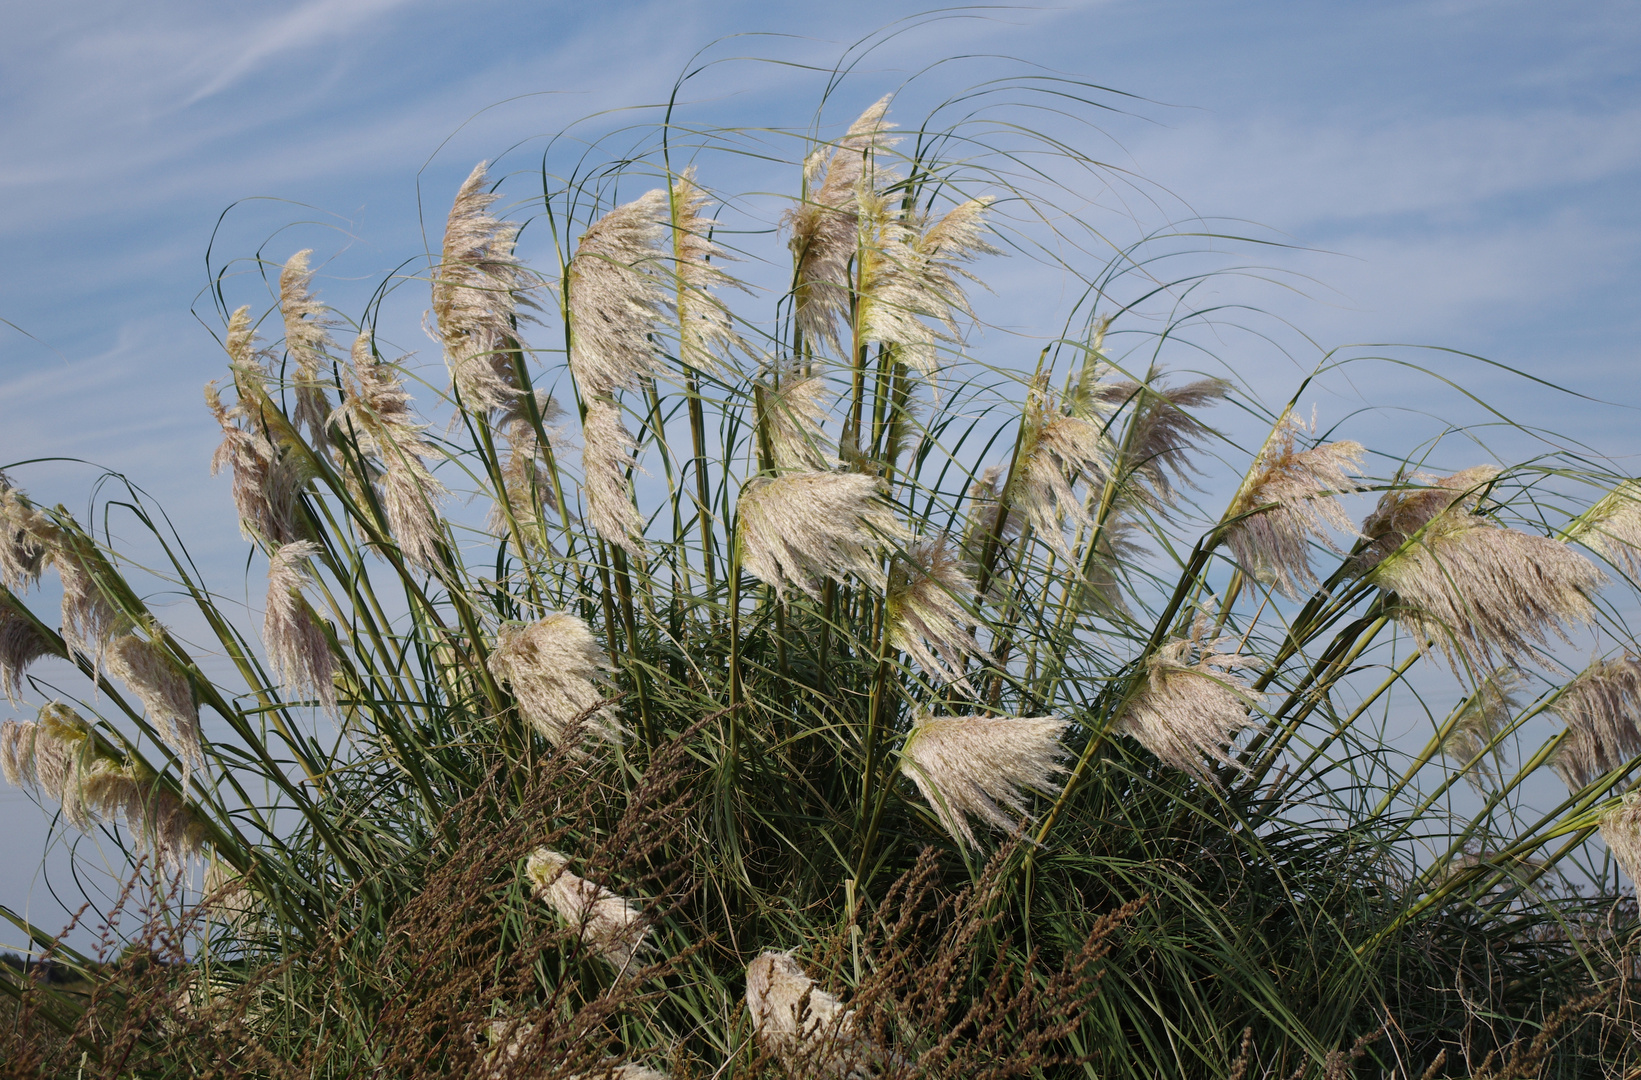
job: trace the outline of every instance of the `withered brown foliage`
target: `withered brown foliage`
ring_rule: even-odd
[[[1020,845],[1017,840],[998,849],[974,883],[953,891],[942,879],[939,851],[925,848],[911,868],[890,886],[878,908],[855,919],[820,949],[812,970],[862,973],[848,1001],[849,1023],[823,1027],[795,1054],[763,1044],[754,1046],[751,1077],[880,1077],[884,1080],[1005,1080],[1012,1077],[1051,1075],[1089,1059],[1071,1051],[1066,1038],[1080,1026],[1085,1011],[1099,992],[1103,963],[1117,936],[1148,899],[1140,896],[1093,920],[1079,950],[1052,958],[1036,947],[1022,952],[1002,930],[1008,914],[1004,899],[1009,871],[1018,864]],[[852,1067],[839,1068],[838,1060],[853,1055]]]

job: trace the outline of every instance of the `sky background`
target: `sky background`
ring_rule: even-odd
[[[34,458],[78,458],[122,471],[169,511],[208,574],[228,583],[244,577],[245,549],[232,519],[226,479],[207,476],[216,430],[200,401],[200,385],[224,374],[207,263],[315,247],[323,296],[342,309],[424,246],[422,208],[435,223],[475,160],[525,168],[540,139],[597,110],[663,101],[692,54],[731,33],[706,55],[724,61],[690,86],[693,115],[719,122],[807,125],[828,71],[849,43],[922,8],[891,2],[811,4],[349,0],[37,4],[0,0],[0,348],[0,462],[37,500],[84,508],[98,469]],[[1452,355],[1432,361],[1514,417],[1573,434],[1636,475],[1641,243],[1641,9],[1633,3],[1124,1],[970,10],[918,26],[863,61],[825,117],[834,127],[923,68],[911,98],[932,101],[998,69],[996,61],[938,61],[1004,53],[1129,94],[1077,135],[1103,160],[1146,179],[1125,201],[1100,203],[1115,236],[1194,216],[1242,220],[1237,230],[1292,246],[1262,249],[1258,299],[1281,341],[1228,340],[1223,360],[1250,384],[1278,394],[1328,348],[1362,342],[1420,343],[1483,356],[1585,395],[1563,394]],[[64,921],[44,882],[71,887],[60,846],[42,865],[49,821],[21,791],[0,786],[0,902],[52,928]],[[1428,385],[1369,364],[1348,388],[1368,400],[1418,402]],[[436,351],[402,333],[402,346],[437,364]],[[784,65],[730,62],[735,55],[778,57]],[[1030,304],[1008,316],[1022,326],[1037,316]]]

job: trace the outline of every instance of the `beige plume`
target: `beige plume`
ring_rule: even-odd
[[[824,449],[827,444],[822,428],[830,395],[824,379],[818,376],[804,377],[790,374],[776,386],[762,384],[764,407],[763,415],[775,469],[782,472],[828,470],[838,463]]]
[[[145,636],[129,633],[118,635],[109,642],[104,660],[108,673],[122,682],[142,703],[146,717],[168,747],[176,752],[182,764],[184,784],[191,769],[204,766],[199,714],[188,675],[165,647],[166,633],[157,623],[150,621],[143,626]]]
[[[758,1041],[796,1075],[846,1080],[877,1075],[886,1063],[885,1054],[858,1029],[854,1011],[845,1008],[837,997],[819,988],[788,952],[766,951],[749,963],[746,974],[746,1003]]]
[[[1260,663],[1258,659],[1220,650],[1226,638],[1208,638],[1207,620],[1199,615],[1190,636],[1164,644],[1147,658],[1145,682],[1123,711],[1112,730],[1133,737],[1166,764],[1212,784],[1216,780],[1203,759],[1230,766],[1234,763],[1226,748],[1238,732],[1257,722],[1248,715],[1261,698],[1236,671]]]
[[[4,473],[0,471],[0,581],[13,591],[21,592],[33,587],[38,581],[48,554],[48,540],[55,528],[47,516],[36,508],[23,492],[15,487]]]
[[[1039,380],[1028,397],[1023,431],[1012,483],[1001,504],[1022,513],[1036,534],[1069,560],[1073,557],[1065,532],[1067,524],[1074,533],[1093,525],[1080,487],[1102,482],[1108,474],[1112,448],[1099,423],[1065,414],[1044,382]]]
[[[650,335],[656,332],[667,297],[658,274],[661,255],[659,245],[667,232],[669,197],[666,189],[656,189],[605,214],[584,232],[567,272],[571,341],[569,365],[585,399],[610,395],[621,388],[634,388],[641,378],[656,373],[658,362]]]
[[[946,830],[962,845],[979,846],[968,820],[970,815],[1003,832],[1014,831],[1028,815],[1026,791],[1053,796],[1055,776],[1065,771],[1061,761],[1065,751],[1059,741],[1069,722],[1056,717],[970,717],[923,718],[913,728],[902,747],[900,771],[913,781]]]
[[[1602,555],[1607,561],[1627,572],[1632,578],[1641,576],[1641,481],[1629,480],[1619,485],[1577,520],[1568,531],[1567,539],[1581,543]]]
[[[267,595],[263,626],[263,641],[273,670],[284,687],[286,699],[304,695],[316,697],[325,709],[334,715],[337,709],[333,674],[335,665],[327,637],[318,617],[303,596],[303,588],[312,582],[312,576],[305,564],[322,550],[314,542],[299,541],[281,546],[270,557]]]
[[[1566,640],[1563,623],[1588,621],[1594,613],[1590,598],[1603,579],[1591,561],[1557,540],[1501,527],[1474,510],[1481,491],[1496,473],[1491,469],[1465,471],[1412,492],[1388,492],[1361,529],[1371,542],[1363,558],[1372,565],[1366,580],[1395,595],[1393,613],[1421,645],[1433,639],[1456,670],[1462,662],[1473,670],[1490,670],[1499,658],[1514,663],[1540,656],[1551,633]]]
[[[369,333],[361,333],[354,343],[346,396],[332,419],[353,435],[362,454],[376,456],[383,464],[376,483],[390,531],[408,561],[431,570],[441,566],[440,549],[443,533],[436,507],[446,492],[429,471],[423,459],[436,459],[440,454],[420,437],[426,425],[418,422],[394,367],[375,358]]]
[[[817,149],[805,162],[806,198],[802,205],[788,212],[783,219],[791,233],[789,244],[795,256],[794,295],[797,324],[807,342],[840,348],[836,321],[847,313],[849,304],[849,268],[859,249],[859,192],[872,192],[890,175],[875,162],[876,155],[894,144],[885,117],[890,99],[887,95],[863,112],[834,147]]]
[[[38,722],[7,721],[0,725],[0,769],[9,783],[33,789],[61,802],[65,818],[76,828],[87,831],[96,820],[123,819],[133,836],[164,866],[178,869],[186,857],[198,854],[206,831],[187,806],[152,774],[134,762],[112,758],[92,737],[89,725],[70,708],[57,702],[43,707]]]
[[[516,331],[521,309],[536,307],[528,295],[537,282],[513,252],[519,228],[511,223],[499,221],[487,212],[499,196],[486,190],[488,165],[481,161],[461,186],[448,215],[441,258],[432,280],[433,313],[454,387],[467,408],[482,413],[508,406],[519,390],[514,356],[521,347]]]
[[[1571,790],[1580,792],[1587,784],[1625,765],[1641,752],[1641,657],[1627,653],[1617,658],[1595,661],[1565,686],[1549,707],[1567,727],[1566,735],[1552,764]]]
[[[886,544],[904,541],[905,532],[882,497],[882,483],[878,478],[858,473],[796,472],[770,478],[754,478],[743,487],[738,509],[742,565],[782,596],[792,586],[817,599],[823,579],[840,579],[852,573],[880,592],[887,583],[880,561]]]
[[[588,520],[602,538],[636,555],[641,550],[644,522],[635,505],[628,471],[635,467],[636,447],[632,436],[622,423],[619,407],[606,396],[587,399],[583,428],[583,471]]]
[[[21,612],[15,605],[15,598],[8,593],[0,594],[0,689],[14,706],[20,702],[24,675],[29,665],[42,657],[58,654],[59,650],[40,630],[36,623]]]
[[[578,930],[583,941],[620,971],[627,971],[642,953],[648,929],[640,907],[605,888],[567,871],[568,860],[563,854],[538,847],[527,859],[526,874],[536,896],[554,909],[565,922]]]
[[[526,543],[540,543],[541,512],[556,513],[558,507],[553,479],[544,457],[544,449],[527,409],[527,399],[522,395],[498,415],[497,423],[508,446],[508,452],[502,467],[503,495],[507,503],[507,513],[503,512],[500,502],[493,506],[486,524],[495,536],[507,535],[509,514],[524,532]],[[536,390],[535,395],[536,412],[543,425],[550,424],[563,414],[557,403],[546,391]]]
[[[521,717],[555,745],[566,745],[576,736],[575,725],[585,722],[598,738],[618,743],[625,734],[610,708],[601,708],[604,698],[597,685],[611,665],[585,622],[567,613],[556,613],[526,625],[503,623],[487,663],[494,677],[511,685]]]
[[[328,443],[326,427],[332,408],[323,378],[323,368],[334,345],[330,332],[332,324],[325,306],[318,301],[311,289],[313,273],[307,261],[312,250],[302,250],[290,256],[280,274],[280,308],[284,323],[286,350],[295,367],[293,380],[296,402],[292,420],[296,429],[306,427],[314,447],[322,452]]]
[[[718,358],[735,349],[746,349],[733,328],[728,310],[713,290],[726,287],[747,288],[718,265],[731,259],[725,250],[709,238],[715,222],[703,213],[713,200],[695,182],[695,171],[692,166],[676,177],[671,187],[673,260],[677,277],[675,308],[679,330],[679,359],[697,370],[712,372],[720,369]]]
[[[970,657],[989,659],[966,627],[975,621],[970,611],[976,601],[976,587],[968,565],[943,535],[915,543],[892,566],[886,595],[888,632],[890,645],[909,654],[922,671],[935,681],[953,684],[971,695],[973,690],[963,672]]]
[[[1641,881],[1641,792],[1631,791],[1624,795],[1619,805],[1603,814],[1599,820],[1599,831],[1604,842],[1634,887]]]
[[[864,339],[897,345],[897,358],[927,377],[938,367],[937,342],[958,340],[957,315],[973,316],[958,277],[972,277],[961,266],[981,254],[998,252],[984,240],[984,215],[991,199],[973,199],[960,204],[934,223],[901,219],[897,196],[861,193],[859,201],[862,221],[872,224],[862,242],[858,314]]]
[[[1311,435],[1311,428],[1290,413],[1281,418],[1275,432],[1260,453],[1228,511],[1227,518],[1234,521],[1224,535],[1239,565],[1251,576],[1295,600],[1318,584],[1310,565],[1310,544],[1313,539],[1338,552],[1331,532],[1355,533],[1352,521],[1335,496],[1361,489],[1348,473],[1359,465],[1365,448],[1352,440],[1328,443],[1301,450],[1296,448],[1298,437]]]
[[[1476,691],[1467,698],[1452,719],[1448,734],[1438,748],[1443,755],[1461,765],[1474,761],[1470,775],[1492,776],[1499,756],[1495,740],[1519,705],[1518,696],[1523,678],[1518,670],[1502,666],[1486,677]]]

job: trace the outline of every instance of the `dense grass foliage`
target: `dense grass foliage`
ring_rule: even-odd
[[[1623,620],[1641,555],[1638,482],[1570,453],[1444,463],[1450,449],[1369,447],[1313,426],[1310,379],[1274,409],[1204,358],[1186,230],[1106,252],[1088,200],[1113,175],[1032,121],[1101,104],[1082,84],[1036,79],[990,87],[897,130],[883,99],[845,128],[694,130],[672,109],[654,126],[551,141],[536,170],[493,180],[482,164],[460,189],[426,273],[395,275],[352,316],[323,305],[305,251],[278,266],[230,264],[216,277],[231,383],[207,391],[243,531],[269,581],[264,620],[253,627],[194,568],[183,541],[133,487],[105,486],[96,530],[4,483],[0,676],[41,712],[0,735],[6,777],[127,851],[134,875],[94,956],[7,916],[87,992],[12,973],[5,1056],[18,1076],[1087,1077],[1617,1076],[1634,1067],[1634,905],[1590,838],[1598,831],[1630,874],[1641,868],[1641,809],[1624,799],[1641,758],[1641,665]],[[1027,339],[979,319],[980,281],[1004,254],[1076,299],[1061,328]],[[377,317],[405,287],[425,288],[449,383],[383,351]],[[786,195],[714,193],[737,163],[791,179]],[[523,262],[519,227],[492,213],[503,182],[545,259]],[[1431,714],[1422,749],[1385,735],[1410,709]],[[60,620],[28,594],[50,570],[63,587]],[[164,563],[143,565],[114,537],[137,532]],[[239,307],[229,297],[263,280],[272,301]],[[158,618],[155,580],[188,603]],[[1560,641],[1600,650],[1580,671]],[[1552,766],[1569,790],[1540,806]]]

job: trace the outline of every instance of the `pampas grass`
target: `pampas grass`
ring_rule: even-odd
[[[381,355],[406,330],[392,275],[355,310],[330,260],[300,249],[252,275],[213,265],[229,379],[206,399],[220,433],[221,514],[242,526],[253,582],[211,581],[138,485],[111,473],[79,518],[0,479],[0,685],[39,715],[0,726],[0,770],[73,835],[76,873],[111,865],[156,896],[150,925],[170,942],[150,986],[57,947],[96,990],[83,999],[0,978],[19,1010],[0,1030],[0,1055],[37,1075],[815,1077],[1322,1077],[1634,1072],[1638,1051],[1616,1040],[1641,935],[1626,885],[1590,843],[1598,833],[1633,875],[1641,716],[1634,610],[1634,477],[1534,437],[1523,461],[1497,412],[1419,445],[1368,408],[1305,423],[1371,356],[1328,353],[1291,401],[1268,404],[1214,350],[1270,337],[1251,308],[1194,307],[1218,285],[1205,261],[1236,239],[1176,230],[1127,244],[1100,183],[1138,183],[1043,130],[1041,106],[1092,117],[1105,92],[1035,71],[921,117],[918,77],[891,104],[840,75],[812,126],[729,129],[682,91],[664,114],[598,118],[459,182],[426,280],[442,361]],[[1460,434],[1500,459],[1453,473]],[[1380,503],[1353,529],[1351,497],[1371,490]],[[1427,354],[1431,387],[1453,383],[1443,354]],[[1019,325],[1061,295],[1053,326]],[[51,933],[4,912],[35,943]],[[734,190],[754,160],[758,191]]]

